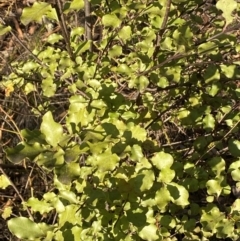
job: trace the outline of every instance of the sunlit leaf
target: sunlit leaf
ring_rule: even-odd
[[[71,3],[69,9],[78,10],[82,9],[84,6],[84,1],[82,0],[75,0],[71,1]]]
[[[238,160],[232,163],[231,164],[229,167],[228,172],[230,172],[232,177],[234,181],[240,181],[240,160]]]
[[[132,160],[137,161],[141,160],[143,157],[142,148],[138,145],[133,145],[132,149],[131,147],[131,151],[132,155],[131,156]]]
[[[53,8],[52,7],[50,3],[40,2],[34,2],[33,6],[23,8],[23,11],[21,17],[21,22],[25,25],[29,24],[30,22],[35,21],[39,23],[42,23],[43,20],[41,19],[45,16],[46,16],[52,19],[57,20],[58,20],[57,14],[55,9]]]
[[[207,181],[206,185],[208,194],[211,195],[215,195],[219,196],[221,193],[223,188],[221,184],[222,182],[222,178],[215,178],[217,179],[212,179],[208,181]]]
[[[88,158],[87,163],[91,164],[92,166],[97,168],[98,171],[106,172],[107,171],[111,171],[117,166],[119,159],[119,158],[116,154],[112,154],[110,150],[109,150],[105,152],[96,156],[97,155],[92,156]]]
[[[188,205],[189,203],[189,194],[185,187],[182,186],[177,184],[178,183],[169,183],[167,186],[167,190],[168,190],[171,196],[172,202],[177,205],[184,206]]]
[[[139,232],[139,236],[144,240],[150,241],[159,240],[160,237],[159,236],[157,233],[158,228],[153,224],[149,224],[151,225],[146,226]]]
[[[10,184],[10,182],[8,178],[4,175],[0,175],[0,189],[6,189],[6,186],[7,188]]]
[[[157,180],[160,182],[169,183],[174,179],[175,175],[175,171],[169,168],[165,168],[161,170],[159,174],[159,176]]]
[[[47,142],[54,147],[56,147],[60,141],[62,137],[63,133],[63,130],[62,125],[54,121],[52,114],[49,110],[43,117],[43,120],[40,128],[42,133],[45,135],[46,139]]]
[[[166,210],[166,207],[171,200],[171,195],[167,188],[164,187],[162,188],[156,192],[155,198],[156,204],[162,213],[163,212]]]
[[[220,75],[218,67],[214,65],[213,65],[211,66],[210,66],[206,69],[203,77],[204,77],[206,83],[215,82],[213,81],[218,81],[220,79]]]
[[[222,11],[224,13],[222,14],[226,21],[226,23],[227,25],[233,22],[234,18],[232,15],[232,12],[237,9],[237,2],[233,0],[219,0],[216,5],[216,7]]]
[[[36,212],[38,212],[42,214],[47,213],[53,209],[53,207],[48,203],[46,201],[37,199],[37,198],[32,197],[30,198],[29,198],[27,202],[26,201],[27,206],[31,207],[32,210]]]
[[[225,163],[224,159],[223,159],[220,157],[215,157],[211,159],[208,163],[208,164],[211,168],[215,175],[218,176],[225,170]]]
[[[105,14],[102,18],[103,25],[107,27],[119,27],[121,23],[121,20],[114,14]]]
[[[212,114],[208,114],[204,117],[203,121],[204,127],[205,129],[210,131],[214,129],[215,127],[215,120]]]
[[[37,238],[44,237],[46,234],[46,232],[40,228],[40,226],[36,223],[27,218],[23,217],[19,217],[17,218],[13,218],[11,219],[7,222],[9,230],[16,236],[21,239],[36,240]]]
[[[123,29],[122,27],[118,33],[118,36],[123,40],[129,40],[131,38],[132,32],[131,27],[129,26],[123,26]]]
[[[159,152],[154,155],[151,160],[154,165],[160,170],[162,170],[166,168],[170,168],[172,166],[173,162],[174,161],[172,156],[170,154],[163,152]]]
[[[11,216],[13,211],[13,207],[11,206],[6,206],[8,207],[4,207],[4,209],[1,215],[4,220],[5,218],[5,220]]]
[[[5,26],[0,24],[0,36],[3,35],[8,32],[11,31],[11,27],[9,26]]]

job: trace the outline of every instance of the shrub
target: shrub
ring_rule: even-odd
[[[82,11],[84,7],[83,1],[67,1],[64,6],[38,2],[23,10],[21,21],[26,25],[33,21],[41,23],[43,17],[61,26],[62,33],[53,33],[48,36],[45,43],[30,51],[27,59],[12,63],[13,73],[3,77],[2,85],[6,89],[12,87],[10,92],[19,91],[25,94],[31,103],[33,114],[42,117],[38,127],[20,130],[19,134],[23,140],[14,147],[5,148],[7,157],[15,165],[25,160],[38,165],[46,172],[53,175],[53,188],[40,197],[33,196],[22,202],[24,210],[29,210],[26,216],[11,218],[8,222],[8,229],[20,239],[33,240],[205,240],[227,239],[238,240],[240,200],[232,197],[231,186],[237,187],[239,183],[240,150],[239,133],[239,79],[238,56],[239,44],[237,33],[239,4],[234,1],[219,0],[217,4],[204,1],[114,1],[91,1],[92,13],[90,18],[94,22],[90,33],[86,34],[87,27],[74,25],[72,16]],[[60,101],[63,93],[67,95],[66,105],[56,104],[56,100]],[[99,36],[97,40],[90,39],[93,34]],[[0,31],[9,31],[9,26]],[[32,101],[35,94],[38,101]]]

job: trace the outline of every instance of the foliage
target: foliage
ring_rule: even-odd
[[[201,16],[206,8],[206,2],[202,0],[196,1],[102,1],[92,0],[93,14],[98,20],[101,39],[96,41],[83,38],[85,31],[82,26],[71,26],[70,14],[84,8],[84,4],[73,1],[63,6],[65,16],[69,24],[69,40],[73,57],[67,48],[63,49],[60,43],[68,40],[58,32],[49,36],[45,45],[34,49],[27,60],[12,63],[14,71],[9,76],[4,76],[1,85],[5,88],[11,84],[15,92],[21,90],[30,98],[36,93],[40,93],[42,102],[33,104],[33,113],[42,119],[39,129],[23,129],[21,133],[22,141],[15,147],[6,149],[6,155],[11,162],[17,164],[26,159],[42,167],[45,171],[54,173],[54,190],[45,193],[42,198],[32,197],[22,203],[25,210],[30,209],[33,217],[15,217],[8,221],[9,230],[20,239],[34,240],[204,240],[228,239],[237,240],[239,232],[240,206],[239,199],[232,201],[229,206],[231,186],[239,182],[240,152],[239,129],[239,101],[240,91],[238,79],[240,75],[238,58],[239,44],[234,28],[240,4],[235,1],[228,1],[229,8],[225,8],[226,1],[219,0],[216,6],[210,5],[207,14],[213,17],[210,28]],[[21,18],[23,24],[40,20],[43,14],[52,21],[62,21],[51,4],[39,2],[24,10]],[[56,94],[64,91],[69,94],[69,100],[64,121],[57,121],[58,111],[51,103]],[[56,218],[50,223],[47,218],[38,219],[38,214],[51,217],[54,213]],[[1,32],[9,31],[8,27],[1,27]]]

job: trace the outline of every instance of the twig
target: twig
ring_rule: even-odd
[[[162,116],[163,115],[170,110],[178,105],[178,103],[179,99],[177,99],[174,104],[170,106],[165,110],[157,115],[158,116],[154,119],[148,124],[144,127],[144,129],[148,129],[151,125],[161,118]]]
[[[85,10],[84,8],[85,12],[85,36],[87,40],[91,41],[90,46],[90,52],[92,52],[92,31],[91,14],[91,6],[89,1],[88,0],[84,0],[85,6],[84,4]]]
[[[13,120],[11,116],[0,106],[0,112],[3,112],[8,118],[15,128],[18,134],[19,139],[22,141],[23,141],[23,139],[20,133],[20,131],[16,124]]]
[[[175,54],[171,56],[161,63],[157,65],[154,66],[148,70],[144,71],[139,73],[138,76],[141,76],[146,75],[152,72],[153,71],[154,71],[166,64],[173,60],[177,60],[182,58],[187,57],[193,54],[191,53],[175,53]]]
[[[209,38],[196,43],[195,45],[198,46],[201,44],[214,40],[220,37],[225,34],[230,33],[234,31],[239,29],[240,27],[240,23],[238,23],[232,26],[225,26],[221,32],[216,34]]]
[[[21,200],[23,202],[21,203],[25,203],[25,201],[21,194],[20,193],[15,185],[8,176],[2,168],[0,165],[0,170],[2,173],[7,179],[12,186],[15,191]],[[31,220],[34,221],[34,219],[28,207],[26,205],[26,210]]]
[[[60,19],[59,22],[62,32],[64,40],[65,40],[67,52],[69,53],[71,59],[74,60],[72,49],[71,50],[69,35],[67,29],[66,22],[63,12],[61,0],[55,0],[57,1],[56,8],[57,13]]]
[[[153,60],[155,59],[159,51],[160,47],[160,42],[162,38],[164,32],[167,24],[167,21],[168,19],[171,6],[171,4],[172,0],[168,0],[166,5],[166,9],[163,21],[160,29],[158,33],[156,38],[156,42],[155,45],[156,45],[153,55]]]
[[[18,35],[20,39],[24,39],[24,36],[20,27],[18,23],[18,22],[15,17],[13,17],[13,21],[16,29],[18,33]]]
[[[46,65],[42,63],[42,62],[37,56],[33,54],[31,50],[13,33],[14,32],[10,30],[9,32],[10,32],[13,37],[15,37],[15,38],[20,45],[35,59],[33,60],[37,60],[35,61],[41,65],[41,66],[46,67],[47,67]],[[0,22],[1,22],[5,25],[7,24],[2,20],[4,19],[0,18]]]
[[[195,165],[196,165],[200,162],[202,158],[216,147],[216,143],[215,143],[210,147],[212,148],[210,148],[203,154],[201,156],[197,161]],[[226,134],[218,141],[224,140],[232,131],[240,122],[240,119]]]

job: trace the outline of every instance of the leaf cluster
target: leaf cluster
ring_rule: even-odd
[[[136,1],[94,0],[90,1],[92,9],[91,18],[96,20],[91,27],[91,32],[87,35],[88,21],[85,17],[85,25],[74,25],[72,16],[86,10],[87,2],[73,0],[59,6],[60,0],[55,4],[37,2],[22,12],[21,22],[26,25],[33,21],[40,23],[43,18],[60,25],[62,32],[49,34],[43,45],[31,50],[27,60],[12,63],[12,73],[4,76],[1,84],[4,89],[11,85],[11,92],[21,91],[30,101],[33,114],[41,118],[38,128],[18,130],[21,141],[15,146],[4,149],[8,160],[17,165],[25,160],[38,166],[48,173],[53,173],[54,189],[46,192],[41,198],[33,196],[22,202],[24,209],[29,211],[30,216],[11,218],[8,222],[8,229],[20,239],[27,240],[201,240],[227,239],[238,240],[240,213],[239,199],[233,198],[231,188],[240,186],[239,95],[239,40],[237,34],[239,3],[228,0],[228,8],[225,0],[219,0],[216,5],[207,1],[170,1]],[[63,116],[54,102],[64,92],[67,96]],[[0,180],[2,189],[11,184],[3,175]],[[0,34],[12,31],[9,26],[1,26]],[[10,210],[5,209],[4,217],[12,215]],[[92,36],[96,33],[100,36],[96,41]],[[51,223],[46,217],[55,216]],[[33,101],[36,95],[39,101]]]

